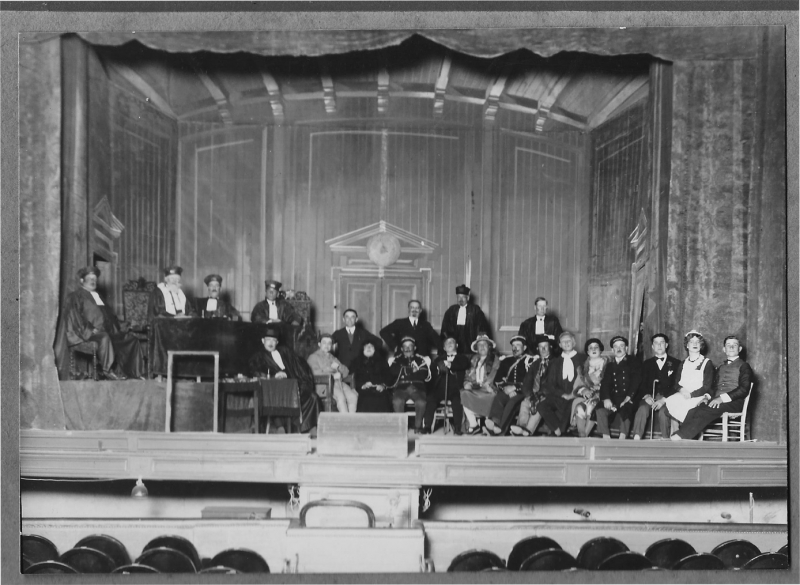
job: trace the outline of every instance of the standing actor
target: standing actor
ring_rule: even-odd
[[[275,280],[265,280],[266,299],[257,303],[251,311],[251,322],[274,324],[279,328],[285,344],[293,346],[294,336],[293,326],[302,329],[304,320],[285,299],[279,298],[282,283]]]
[[[480,306],[470,303],[470,288],[463,284],[456,287],[457,303],[449,307],[444,315],[441,328],[441,338],[445,339],[449,337],[455,338],[461,351],[466,351],[476,339],[479,333],[483,332],[488,334],[489,329],[488,323]]]
[[[411,300],[408,304],[408,317],[397,319],[380,330],[380,335],[389,347],[390,352],[397,352],[403,339],[409,337],[414,340],[417,353],[425,359],[428,366],[431,362],[431,355],[436,355],[441,348],[441,340],[429,322],[421,318],[422,309],[421,304],[418,300]]]
[[[536,346],[536,335],[546,335],[553,343],[560,342],[560,337],[562,332],[562,328],[557,317],[547,313],[547,300],[543,297],[537,297],[535,301],[535,315],[521,323],[519,330],[518,335],[525,337],[527,346],[531,348]]]
[[[343,312],[343,319],[345,326],[335,331],[332,335],[332,340],[335,345],[334,354],[342,364],[352,371],[352,367],[353,361],[361,355],[364,343],[368,340],[373,343],[373,349],[377,348],[379,351],[382,346],[382,340],[368,331],[358,322],[358,314],[354,309],[348,308]]]

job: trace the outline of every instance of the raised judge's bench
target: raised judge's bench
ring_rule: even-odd
[[[154,375],[167,375],[167,354],[168,350],[185,351],[218,351],[220,356],[219,366],[221,377],[249,374],[249,360],[262,346],[261,340],[266,330],[267,325],[260,323],[249,323],[217,319],[186,318],[182,319],[165,317],[153,320],[149,333],[149,347],[150,373]],[[214,376],[214,366],[213,361],[200,357],[182,356],[174,362],[172,375],[178,377],[205,377],[210,378]]]

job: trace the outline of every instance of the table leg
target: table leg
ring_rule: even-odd
[[[167,371],[166,394],[165,428],[165,432],[171,432],[172,396],[172,377],[173,355],[168,352]]]

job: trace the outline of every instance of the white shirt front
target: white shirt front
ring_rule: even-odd
[[[211,312],[215,312],[217,309],[217,299],[213,298],[209,298],[207,302],[207,304],[206,311]]]
[[[354,334],[354,327],[350,328],[351,327],[347,327],[346,330],[349,336],[355,335]]]
[[[544,317],[537,316],[536,318],[535,329],[535,334],[538,335],[544,335],[545,331],[544,326]]]
[[[416,327],[417,323],[417,320],[413,318],[410,318],[410,320],[412,327]]]
[[[277,302],[268,300],[269,310],[269,319],[272,320],[279,320],[278,312],[276,304],[276,303]]]
[[[104,306],[104,304],[98,293],[94,291],[89,291],[98,306]]]
[[[277,350],[272,350],[271,355],[272,359],[275,361],[282,371],[285,370],[285,365],[280,354]]]
[[[461,325],[461,326],[465,325],[466,321],[466,306],[460,306],[458,311],[457,320],[457,325]]]

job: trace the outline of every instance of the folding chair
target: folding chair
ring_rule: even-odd
[[[729,412],[723,413],[720,421],[716,421],[702,432],[701,436],[701,440],[705,440],[706,436],[713,437],[721,437],[721,441],[728,443],[729,439],[741,441],[749,440],[749,434],[746,422],[746,416],[750,398],[752,393],[753,383],[751,383],[749,391],[743,405],[742,411],[737,413]]]

